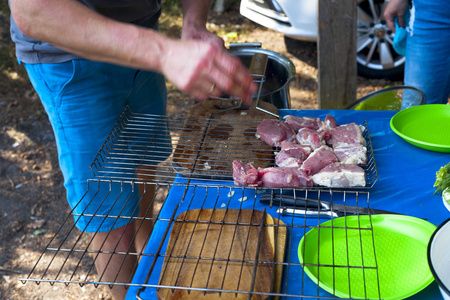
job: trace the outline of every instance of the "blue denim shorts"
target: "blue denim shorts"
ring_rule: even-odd
[[[450,91],[450,1],[446,0],[414,0],[410,20],[406,25],[407,35],[406,52],[405,75],[404,81],[405,85],[413,86],[421,90],[426,94],[427,104],[447,104]]]
[[[109,64],[79,59],[61,63],[47,64],[24,64],[30,79],[46,110],[55,135],[60,167],[63,174],[68,201],[73,211],[76,226],[81,230],[92,232],[102,232],[111,230],[129,224],[129,216],[136,216],[139,212],[139,194],[133,186],[129,184],[90,181],[88,186],[88,179],[95,179],[90,166],[127,104],[133,113],[147,113],[161,115],[166,114],[166,98],[167,94],[164,77],[157,73],[137,70]],[[171,140],[166,129],[167,134],[166,139]],[[169,148],[166,155],[170,155]],[[125,218],[111,217],[120,216]],[[159,153],[158,158],[162,157]]]

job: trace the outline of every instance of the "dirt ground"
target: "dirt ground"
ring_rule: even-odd
[[[91,285],[86,286],[43,283],[39,285],[29,282],[24,284],[17,279],[27,276],[50,239],[70,212],[66,203],[62,176],[58,167],[56,148],[51,127],[44,110],[32,88],[24,72],[23,67],[17,64],[14,57],[14,50],[9,33],[9,14],[6,0],[0,2],[0,201],[0,299],[18,300],[23,299],[111,299],[107,287],[101,286],[97,288]],[[211,14],[208,28],[223,37],[227,44],[231,42],[261,42],[263,48],[282,53],[292,60],[296,68],[296,77],[290,84],[292,103],[294,109],[317,109],[317,64],[315,43],[302,42],[286,39],[280,34],[260,27],[240,16],[237,5],[222,14]],[[194,103],[194,99],[188,97],[169,85],[168,114],[172,116],[185,114],[187,108]],[[398,83],[385,80],[370,80],[358,77],[358,97],[373,90]],[[178,36],[181,23],[180,18],[164,14],[162,18],[162,31],[173,36]]]

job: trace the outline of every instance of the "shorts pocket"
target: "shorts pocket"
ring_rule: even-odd
[[[55,107],[61,107],[61,99],[65,92],[75,80],[79,72],[79,64],[77,60],[72,60],[66,62],[50,64],[40,64],[40,68],[41,78],[49,91],[53,96],[54,102]]]

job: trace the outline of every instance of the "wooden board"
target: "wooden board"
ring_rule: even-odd
[[[222,290],[249,292],[254,283],[253,291],[265,293],[280,291],[282,276],[282,265],[274,262],[284,262],[286,239],[286,228],[282,222],[258,210],[218,209],[198,209],[185,212],[179,215],[173,225],[160,277],[160,285],[193,288],[207,289],[206,293],[201,291],[181,289],[159,288],[157,293],[158,299],[247,299],[249,293],[218,292]],[[252,299],[269,299],[268,295],[253,295]],[[259,239],[261,241],[259,251],[257,251]]]
[[[268,118],[277,119],[273,116],[259,110],[254,107],[248,110],[232,110],[215,114],[211,114],[220,110],[221,100],[211,100],[199,103],[192,107],[188,115],[173,155],[173,164],[176,171],[183,175],[195,175],[203,178],[232,180],[232,160],[240,160],[246,163],[251,163],[256,167],[267,167],[274,166],[274,149],[270,146],[255,137],[257,125],[263,120]],[[278,109],[271,104],[262,101],[259,106],[278,115]]]
[[[287,229],[282,221],[276,218],[271,217],[269,214],[266,214],[266,224],[273,225],[271,229],[269,226],[270,241],[274,240],[274,262],[280,263],[284,262],[285,250],[286,241],[287,235]],[[281,289],[283,266],[282,264],[275,264],[275,267],[273,281],[273,288],[270,289],[279,293]],[[274,297],[274,299],[278,299],[278,297]]]

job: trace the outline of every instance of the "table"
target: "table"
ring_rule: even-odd
[[[439,195],[433,195],[435,188],[433,187],[436,171],[450,161],[450,154],[429,151],[414,146],[406,142],[395,134],[390,128],[389,121],[396,112],[384,111],[317,110],[279,110],[282,115],[292,114],[297,116],[324,117],[329,114],[335,117],[339,124],[354,122],[360,124],[367,120],[379,177],[379,179],[370,191],[370,207],[387,210],[425,219],[437,226],[450,217],[450,213],[445,208]],[[162,249],[155,249],[155,247],[167,231],[167,222],[158,221],[146,251],[150,256],[143,257],[139,265],[126,299],[136,299],[136,294],[146,279],[150,269],[152,270],[148,283],[153,285],[157,284],[162,264],[162,259],[155,259],[151,254],[159,250],[164,253],[167,242]],[[203,206],[195,201],[186,201],[180,203],[181,196],[185,191],[184,187],[174,185],[171,190],[161,211],[160,218],[169,218],[174,212],[174,207],[178,206],[176,215],[188,209],[198,208]],[[202,189],[196,189],[194,194],[191,188],[185,195],[185,199],[197,197],[203,200],[210,201],[216,208],[228,204],[230,208],[237,207],[263,209],[259,201],[229,202],[229,196],[220,191],[219,195],[210,192],[206,195],[199,195]],[[428,287],[408,299],[442,299],[437,285],[434,281]],[[144,299],[156,299],[156,288],[149,286],[139,295]],[[317,296],[317,285],[305,278],[304,290],[313,289]],[[297,252],[294,248],[290,253],[289,261],[298,261]],[[293,236],[292,245],[297,245],[302,236]],[[267,207],[267,212],[276,216],[275,210]],[[260,197],[251,191],[245,196],[252,197]],[[319,295],[330,296],[324,291],[320,291]],[[296,284],[290,284],[288,288],[293,289]],[[292,274],[289,278],[295,278]],[[237,195],[232,197],[241,197]]]

